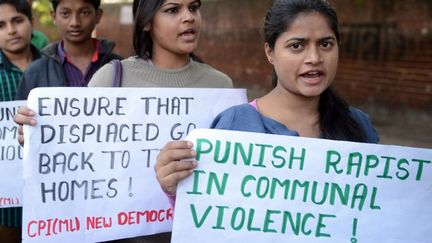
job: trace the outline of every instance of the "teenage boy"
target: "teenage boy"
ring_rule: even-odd
[[[0,0],[0,101],[7,101],[14,100],[19,81],[21,79],[23,72],[32,61],[40,57],[38,50],[31,45],[32,27],[32,15],[30,6],[26,0]],[[22,220],[21,215],[22,213],[21,208],[5,208],[0,210],[0,242],[21,242],[21,228]]]
[[[112,53],[115,43],[106,40],[92,39],[92,33],[102,16],[103,12],[100,8],[100,0],[51,0],[53,8],[52,16],[56,25],[62,36],[62,40],[51,44],[42,50],[42,58],[31,64],[24,74],[18,89],[16,99],[26,99],[31,89],[38,87],[85,87],[93,75],[100,67],[114,59],[122,59],[119,55]],[[20,124],[19,120],[15,120]]]

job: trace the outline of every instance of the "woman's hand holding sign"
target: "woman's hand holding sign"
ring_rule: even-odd
[[[18,110],[14,117],[14,122],[19,125],[18,130],[18,141],[20,145],[24,145],[23,125],[29,125],[33,126],[36,125],[36,121],[33,117],[35,114],[35,112],[26,106],[20,106]]]
[[[193,145],[192,142],[186,141],[171,141],[164,146],[160,152],[157,158],[157,162],[155,166],[156,177],[160,184],[164,192],[172,196],[176,194],[176,191],[178,182],[182,180],[192,174],[194,168],[196,168],[197,164],[195,160],[196,152],[192,149]]]

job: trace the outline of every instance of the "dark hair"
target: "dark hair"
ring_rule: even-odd
[[[31,22],[32,20],[32,14],[31,7],[27,1],[25,0],[0,0],[0,5],[7,4],[11,5],[11,6],[15,7],[16,11],[25,15]]]
[[[299,14],[306,13],[317,12],[324,16],[339,43],[339,24],[336,12],[332,6],[325,0],[274,0],[272,7],[268,11],[264,23],[264,35],[265,41],[273,50],[278,37],[287,30]],[[345,100],[340,96],[329,86],[320,96],[319,105],[320,127],[323,138],[338,140],[344,140],[361,142],[365,142],[366,138],[364,132],[350,114],[349,107]],[[276,86],[278,77],[273,69],[273,75],[272,80],[273,86]]]
[[[134,0],[133,5],[133,16],[134,20],[133,35],[133,45],[136,56],[137,55],[141,58],[148,60],[148,59],[152,60],[153,48],[153,41],[151,36],[149,32],[144,31],[145,25],[150,24],[157,12],[160,8],[165,0]],[[194,61],[202,62],[202,60],[191,52],[190,56]]]
[[[94,10],[98,10],[100,6],[101,0],[85,0],[85,2],[90,2],[93,6],[96,9]],[[62,0],[51,0],[52,6],[54,11],[56,11],[57,7],[61,1]]]

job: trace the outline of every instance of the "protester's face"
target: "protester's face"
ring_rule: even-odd
[[[61,33],[63,37],[64,41],[77,44],[85,42],[91,39],[91,34],[95,27],[99,22],[102,15],[102,10],[100,9],[96,11],[93,5],[89,2],[82,0],[61,0],[56,9],[53,13],[53,18],[56,25]]]
[[[200,1],[194,0],[166,0],[162,5],[155,15],[151,23],[145,27],[144,31],[149,31],[153,41],[153,56],[168,54],[183,55],[187,55],[193,52],[197,47],[201,26]]]
[[[13,53],[17,54],[26,50],[30,47],[31,38],[32,32],[32,24],[30,20],[27,16],[21,13],[17,12],[14,6],[7,4],[0,4],[0,48],[6,53]]]
[[[265,50],[269,62],[273,64],[276,73],[278,77],[278,83],[276,88],[288,93],[304,97],[310,97],[317,98],[326,89],[330,86],[335,77],[338,63],[338,46],[335,34],[330,27],[324,16],[315,12],[313,13],[301,14],[297,16],[288,29],[279,36],[272,50],[266,43]]]

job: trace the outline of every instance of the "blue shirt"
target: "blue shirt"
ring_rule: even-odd
[[[69,87],[86,87],[93,75],[101,66],[97,64],[99,59],[107,54],[99,47],[101,46],[99,40],[93,38],[93,44],[95,48],[95,52],[93,53],[91,61],[84,74],[81,71],[81,70],[72,63],[68,61],[67,54],[64,49],[63,44],[63,40],[57,47],[57,53],[61,61],[67,82]]]
[[[211,125],[211,128],[231,130],[250,132],[254,132],[270,134],[293,136],[299,136],[298,132],[291,130],[281,123],[268,117],[264,116],[260,113],[250,104],[243,104],[229,108],[217,116]],[[372,125],[367,115],[361,111],[350,106],[349,111],[351,116],[358,124],[363,131],[365,135],[367,143],[379,143],[379,137]]]

